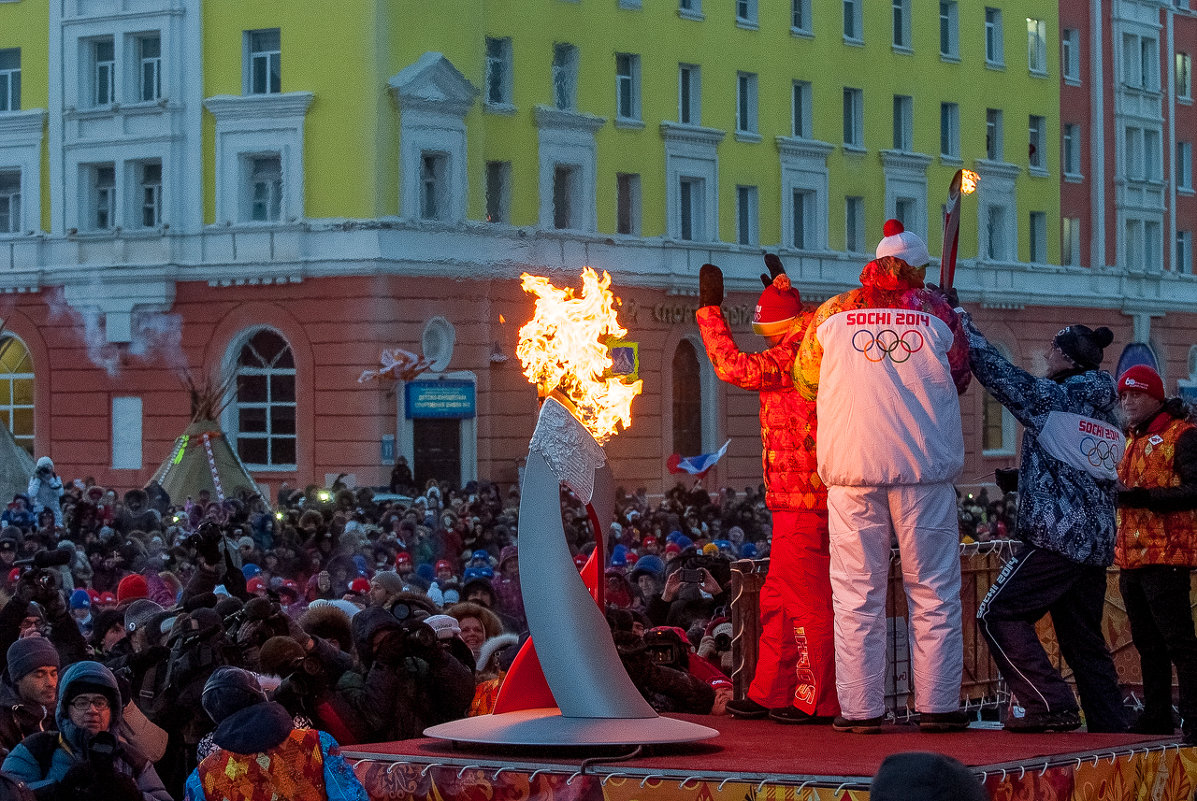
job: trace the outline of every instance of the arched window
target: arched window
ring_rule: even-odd
[[[672,360],[672,387],[673,451],[682,456],[694,456],[702,453],[702,397],[699,361],[694,346],[690,341],[683,339],[678,345]]]
[[[17,443],[33,454],[34,442],[34,377],[32,360],[28,349],[20,339],[10,335],[0,336],[0,423],[8,427]]]
[[[229,407],[234,411],[236,447],[241,460],[251,467],[293,468],[296,463],[296,374],[294,358],[289,344],[274,330],[262,329],[253,333],[241,347],[236,360],[236,395]]]

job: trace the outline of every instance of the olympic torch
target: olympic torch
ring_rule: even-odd
[[[943,244],[941,249],[940,286],[945,291],[953,286],[958,244],[961,199],[962,195],[972,194],[976,189],[980,178],[975,172],[962,168],[954,174],[949,186],[944,222]]]

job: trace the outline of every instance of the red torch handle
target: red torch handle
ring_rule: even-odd
[[[946,290],[953,286],[957,255],[961,200],[961,186],[963,178],[963,170],[958,170],[950,181],[944,220],[943,245],[941,250],[940,287]]]

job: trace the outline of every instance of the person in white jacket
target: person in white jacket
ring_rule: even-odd
[[[57,475],[52,460],[46,455],[37,460],[34,474],[30,480],[27,493],[32,504],[35,517],[40,516],[43,509],[49,509],[55,514],[55,524],[60,527],[64,525],[61,508],[61,499],[64,493],[62,481]]]

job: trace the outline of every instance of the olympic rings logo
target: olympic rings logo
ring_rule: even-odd
[[[1083,454],[1093,467],[1102,467],[1110,469],[1114,469],[1117,465],[1119,455],[1113,444],[1107,441],[1087,436],[1082,439],[1080,445]]]
[[[868,361],[876,363],[887,359],[896,364],[904,363],[915,353],[924,347],[924,337],[918,330],[910,329],[898,334],[894,329],[882,329],[875,333],[867,329],[862,329],[855,332],[852,338],[852,345],[855,350],[862,353]]]

